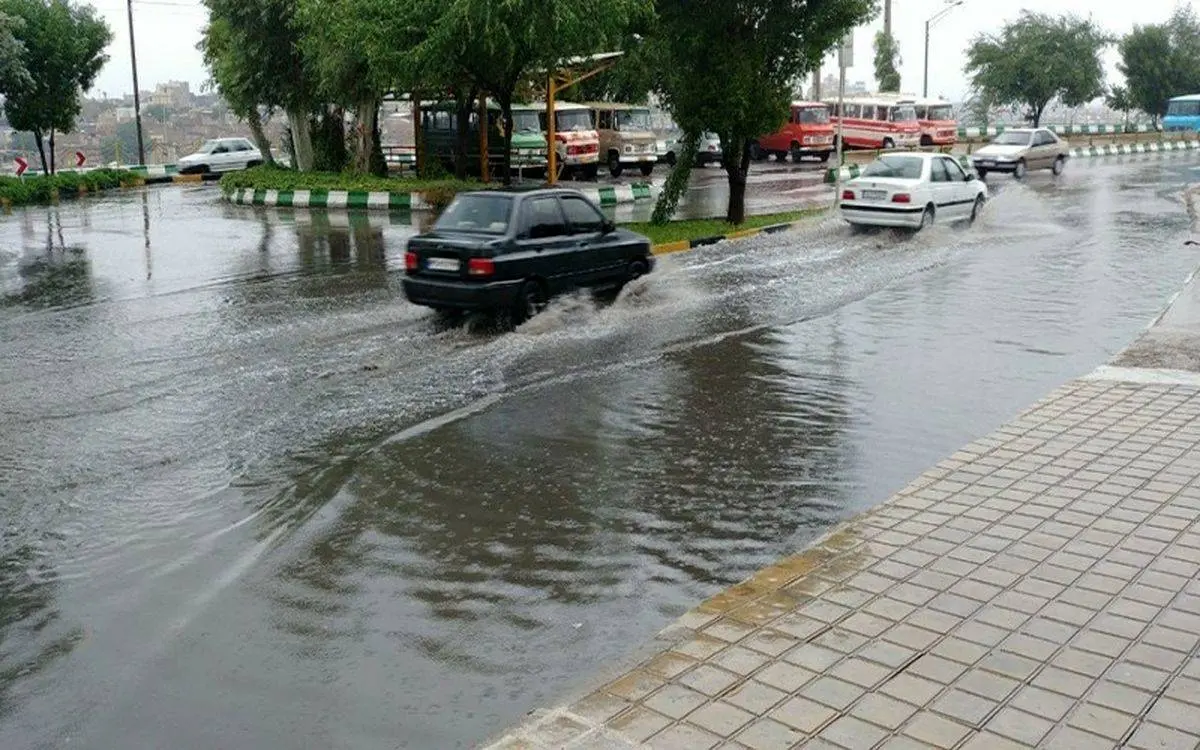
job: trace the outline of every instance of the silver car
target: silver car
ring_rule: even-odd
[[[1050,130],[1043,128],[1008,129],[1001,133],[990,143],[972,154],[971,161],[976,172],[982,179],[990,172],[1010,173],[1017,179],[1023,178],[1029,170],[1050,169],[1056,175],[1061,174],[1069,157],[1069,144]]]
[[[721,141],[715,133],[706,132],[701,134],[698,149],[694,163],[697,166],[704,166],[710,163],[720,164],[722,156]],[[677,160],[677,151],[679,143],[683,136],[681,131],[672,131],[659,136],[656,147],[659,162],[674,166]]]

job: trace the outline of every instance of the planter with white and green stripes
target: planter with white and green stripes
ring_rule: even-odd
[[[1067,125],[1048,125],[1044,127],[1060,135],[1106,135],[1131,134],[1155,132],[1149,125],[1097,124],[1077,125],[1069,124]],[[967,127],[958,129],[958,137],[971,139],[995,136],[1008,129],[1029,127],[1024,125],[1000,125],[983,128],[977,127]]]
[[[1191,141],[1169,141],[1133,144],[1114,144],[1095,146],[1089,146],[1070,149],[1069,156],[1077,158],[1171,152],[1196,150],[1200,149],[1200,141],[1193,140]]]
[[[430,209],[430,205],[419,192],[403,193],[376,191],[296,190],[269,190],[245,188],[234,190],[226,194],[226,198],[234,204],[287,207],[339,208],[394,210],[401,209],[415,210]],[[606,206],[653,199],[662,191],[658,185],[638,184],[581,188],[579,191],[601,205]]]

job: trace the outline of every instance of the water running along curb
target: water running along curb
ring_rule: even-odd
[[[1185,151],[1200,150],[1200,139],[1190,141],[1172,141],[1132,144],[1117,144],[1071,148],[1068,154],[1069,158],[1081,158],[1179,152]],[[841,167],[841,176],[843,180],[857,178],[861,172],[859,164],[850,164]],[[826,171],[825,183],[832,184],[837,181],[837,168],[831,167]],[[969,155],[959,153],[958,160],[966,168],[971,168]]]

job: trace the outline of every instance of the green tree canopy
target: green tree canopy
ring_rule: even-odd
[[[5,112],[12,127],[34,133],[44,173],[54,172],[54,138],[56,132],[71,132],[81,109],[81,94],[91,88],[98,73],[108,58],[104,51],[112,37],[111,31],[91,6],[76,6],[68,0],[0,0],[0,14],[20,21],[12,27],[15,38],[23,47],[21,57],[24,69],[30,73],[27,80],[9,71],[0,77],[0,92],[5,98]],[[50,157],[47,161],[44,140],[49,137]]]
[[[1125,76],[1130,100],[1135,108],[1143,110],[1157,119],[1166,113],[1168,100],[1176,96],[1200,92],[1200,23],[1191,7],[1179,6],[1167,23],[1138,26],[1120,40],[1118,47],[1120,58],[1117,69]]]
[[[900,63],[899,47],[894,37],[881,30],[876,35],[874,42],[874,57],[873,62],[876,81],[881,92],[899,92],[901,83],[898,67]]]
[[[745,218],[745,188],[752,140],[779,127],[786,118],[795,77],[809,74],[851,28],[868,20],[876,10],[875,0],[828,0],[799,3],[792,0],[657,0],[658,22],[649,44],[654,44],[658,91],[683,132],[693,138],[703,131],[715,132],[721,139],[729,190],[726,220],[738,224]],[[686,185],[689,153],[670,176],[654,218],[662,222]]]
[[[1072,15],[1054,16],[1023,11],[1017,21],[1006,24],[997,34],[981,34],[974,39],[968,49],[965,71],[971,79],[974,88],[999,104],[1015,104],[1025,107],[1027,118],[1037,127],[1047,105],[1056,98],[1069,107],[1080,106],[1104,94],[1104,72],[1100,52],[1113,40],[1091,20]]]
[[[1105,97],[1105,104],[1111,109],[1123,114],[1127,124],[1129,117],[1129,112],[1137,108],[1131,97],[1129,89],[1124,86],[1113,86]]]

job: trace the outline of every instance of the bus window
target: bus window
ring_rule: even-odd
[[[1193,117],[1200,116],[1200,100],[1178,100],[1169,102],[1167,116],[1177,117]]]
[[[888,119],[887,115],[888,107],[884,106],[877,106],[875,109],[875,115],[874,119],[881,121],[887,121]]]

